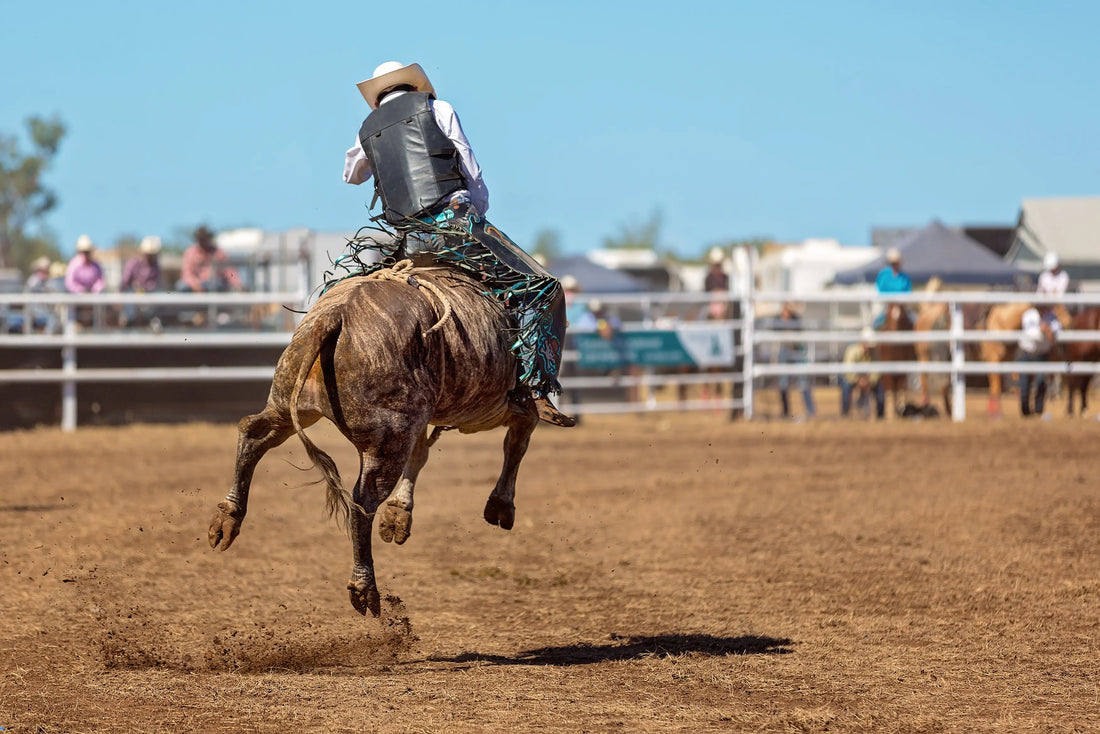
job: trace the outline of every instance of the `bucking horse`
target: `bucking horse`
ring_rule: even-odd
[[[462,271],[427,260],[337,282],[307,312],[278,362],[265,409],[241,419],[233,486],[211,522],[208,539],[213,549],[227,550],[238,536],[247,511],[250,486],[257,463],[268,452],[296,433],[314,467],[320,467],[326,487],[327,510],[347,523],[353,546],[351,578],[348,585],[352,607],[362,614],[380,615],[380,596],[373,567],[371,535],[376,513],[381,540],[403,544],[411,533],[414,484],[442,430],[453,428],[466,434],[506,426],[503,468],[484,508],[484,518],[491,524],[511,530],[515,516],[514,497],[517,472],[540,414],[525,388],[517,388],[517,361],[509,348],[508,333],[514,327],[501,304],[484,295],[484,285]],[[359,474],[349,495],[343,487],[335,461],[312,442],[304,429],[324,418],[330,420],[360,453]]]

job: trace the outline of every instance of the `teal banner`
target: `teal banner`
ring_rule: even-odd
[[[584,369],[611,369],[629,366],[658,367],[691,367],[734,366],[733,334],[731,329],[719,327],[686,327],[674,330],[628,331],[617,332],[607,339],[595,333],[576,333],[576,341],[579,353],[579,368]]]

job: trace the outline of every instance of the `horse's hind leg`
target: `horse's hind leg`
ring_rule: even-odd
[[[233,486],[225,499],[218,504],[218,511],[212,520],[208,533],[208,540],[213,549],[227,550],[238,535],[247,511],[247,505],[250,487],[256,465],[267,452],[283,443],[294,431],[290,418],[281,414],[269,406],[263,412],[242,418],[238,424],[239,434]],[[318,416],[302,417],[302,425],[310,425],[318,420]]]
[[[494,489],[488,498],[484,511],[484,517],[487,522],[509,531],[514,525],[515,510],[514,503],[515,487],[519,466],[528,447],[530,438],[539,421],[538,413],[533,411],[528,414],[515,416],[510,423],[504,442],[505,459],[502,471]]]
[[[414,487],[419,473],[429,458],[429,448],[442,430],[437,428],[430,438],[421,430],[400,480],[392,493],[381,507],[378,530],[379,536],[384,542],[395,542],[401,545],[407,540],[411,532]]]
[[[368,610],[375,617],[380,616],[380,599],[375,576],[371,546],[372,527],[377,508],[391,493],[407,465],[415,440],[412,435],[402,436],[391,434],[387,439],[368,449],[360,445],[360,473],[353,491],[354,504],[350,513],[350,527],[353,545],[353,571],[348,586],[352,606],[361,614],[366,614]]]

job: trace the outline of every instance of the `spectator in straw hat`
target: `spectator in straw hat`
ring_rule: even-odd
[[[162,247],[161,238],[157,236],[145,236],[139,246],[139,253],[128,259],[124,266],[120,288],[121,292],[142,293],[152,293],[162,290],[159,256]],[[123,307],[123,318],[125,324],[133,324],[138,322],[149,323],[156,329],[160,324],[156,308],[146,304],[127,303]]]
[[[78,239],[76,245],[76,255],[69,261],[65,275],[65,286],[67,291],[73,293],[100,293],[106,285],[102,266],[94,258],[95,246],[89,235],[83,234]]]
[[[879,294],[900,293],[912,293],[912,282],[910,276],[904,272],[901,253],[896,247],[890,247],[885,254],[886,265],[878,273],[875,280],[876,289]],[[873,323],[875,329],[881,329],[885,321],[885,304],[877,304],[876,313]]]
[[[841,416],[846,417],[850,415],[852,393],[856,394],[856,408],[866,416],[869,412],[869,399],[873,394],[875,401],[875,415],[880,419],[884,417],[885,391],[877,373],[852,373],[842,373],[839,377],[841,392]],[[842,360],[846,366],[872,363],[875,341],[875,332],[868,327],[862,330],[860,341],[850,344],[845,350]]]
[[[42,293],[51,291],[49,273],[51,261],[48,257],[39,257],[31,263],[31,272],[25,283],[24,290],[28,293]]]
[[[25,282],[24,291],[28,293],[44,293],[57,292],[58,288],[56,281],[52,280],[50,275],[51,263],[49,257],[40,257],[31,263],[32,271]],[[58,320],[55,307],[43,304],[34,304],[27,308],[34,329],[52,333],[57,329]]]
[[[542,419],[560,425],[573,425],[573,420],[557,411],[548,396],[561,391],[558,379],[567,318],[563,290],[548,271],[485,218],[490,201],[480,168],[452,105],[436,98],[435,90],[421,66],[390,61],[377,66],[371,78],[356,85],[372,111],[362,125],[353,146],[346,151],[343,180],[355,185],[374,178],[375,200],[381,199],[383,219],[398,229],[425,229],[445,235],[448,246],[434,253],[441,259],[479,268],[491,291],[523,327],[512,349],[519,362],[519,383],[528,388]]]
[[[146,236],[141,241],[138,254],[128,259],[124,266],[122,275],[121,288],[122,292],[146,293],[159,291],[161,287],[161,270],[159,262],[159,254],[161,250],[161,238],[157,236]]]

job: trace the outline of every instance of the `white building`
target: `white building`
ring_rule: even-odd
[[[872,260],[880,254],[877,248],[861,246],[843,246],[835,239],[808,239],[798,244],[778,245],[768,249],[759,259],[756,268],[758,290],[790,293],[794,299],[798,294],[817,293],[825,290],[838,271],[860,266]]]

